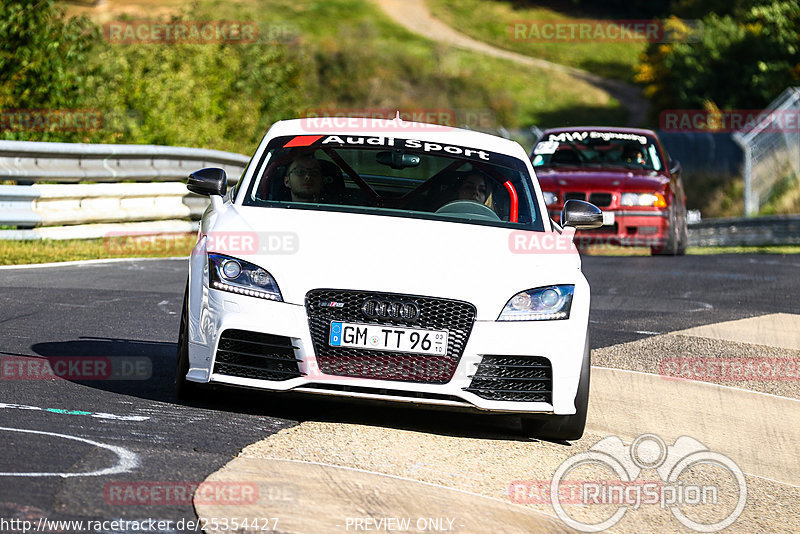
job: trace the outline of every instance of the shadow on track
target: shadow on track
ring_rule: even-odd
[[[518,417],[511,415],[493,415],[446,410],[435,407],[418,408],[379,401],[355,401],[342,398],[296,393],[274,393],[221,386],[207,387],[208,401],[185,403],[177,399],[174,390],[174,375],[177,347],[175,343],[139,340],[91,337],[82,337],[74,341],[38,343],[31,347],[34,352],[48,361],[57,374],[68,380],[88,387],[149,400],[182,405],[202,410],[259,415],[289,420],[333,422],[376,426],[443,435],[498,440],[525,441],[530,439],[521,435]],[[109,377],[107,372],[87,380],[78,373],[64,375],[57,370],[58,365],[64,370],[70,361],[107,362],[114,371],[122,370],[122,376]],[[147,365],[147,373],[140,364],[144,361]]]

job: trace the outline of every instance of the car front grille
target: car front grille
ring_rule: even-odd
[[[585,201],[586,199],[586,194],[582,192],[568,192],[564,194],[564,200],[565,202],[569,200],[578,200]]]
[[[589,195],[589,202],[593,204],[598,207],[607,207],[611,205],[613,197],[612,193],[598,193],[596,192]]]
[[[568,192],[564,194],[564,201],[571,200],[581,200],[586,201],[588,196],[588,201],[598,207],[607,207],[612,204],[613,194],[606,192],[592,192],[587,194],[586,192]]]
[[[469,386],[465,390],[487,400],[524,402],[543,402],[552,403],[552,369],[550,361],[546,358],[533,356],[498,356],[491,355],[484,356]]]
[[[475,320],[476,310],[472,304],[460,301],[400,294],[331,289],[318,289],[307,293],[305,302],[314,349],[320,371],[326,374],[359,378],[440,384],[449,382],[455,372]],[[346,347],[331,347],[328,342],[331,321],[449,331],[446,355],[430,355]],[[362,307],[369,299],[386,299],[415,303],[419,310],[419,316],[405,318],[397,314],[378,320],[366,317],[362,311]]]
[[[213,372],[230,376],[277,381],[287,380],[302,376],[298,366],[298,361],[290,338],[286,337],[240,330],[226,330],[221,334],[216,356]]]

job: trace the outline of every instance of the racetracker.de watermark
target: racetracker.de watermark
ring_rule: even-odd
[[[259,42],[259,26],[257,22],[251,21],[218,20],[198,21],[173,21],[167,22],[155,20],[132,20],[130,21],[111,21],[103,24],[103,35],[106,41],[113,44],[243,44]]]
[[[7,356],[0,359],[0,380],[55,380],[59,379],[81,381],[108,380],[149,380],[152,376],[152,360],[148,357],[130,357],[116,356],[112,357],[94,356],[48,357],[33,357]]]
[[[236,255],[241,256],[267,254],[272,255],[285,255],[294,254],[299,251],[300,243],[299,235],[295,232],[284,231],[257,232],[253,231],[213,231],[206,234],[206,251],[229,255]]]
[[[623,246],[646,247],[658,247],[663,246],[663,238],[655,237],[629,237],[621,238],[616,236],[578,235],[561,234],[550,232],[512,231],[508,238],[508,247],[511,253],[516,254],[572,254],[590,247],[594,250]]]
[[[659,364],[661,377],[703,381],[721,382],[730,381],[789,381],[800,380],[800,359],[796,358],[663,358]]]
[[[99,110],[91,109],[5,109],[0,112],[0,132],[87,132],[100,130],[103,126],[103,114]]]
[[[205,251],[231,255],[256,255],[261,254],[284,255],[297,253],[300,245],[299,234],[291,231],[271,231],[267,232],[245,231],[212,231],[205,234]],[[156,254],[160,255],[173,254],[177,256],[188,255],[196,243],[196,235],[181,232],[156,234],[145,234],[121,231],[122,232],[110,232],[105,235],[103,243],[107,253],[114,255],[131,255],[135,254],[146,255]]]
[[[672,133],[680,132],[725,133],[741,131],[745,132],[753,130],[776,133],[800,133],[800,110],[780,110],[766,111],[762,109],[740,109],[713,111],[697,109],[662,110],[659,117],[659,125],[662,130]]]
[[[131,255],[170,254],[178,256],[188,255],[196,242],[196,235],[192,233],[180,232],[171,232],[156,234],[144,234],[140,232],[124,231],[114,231],[106,234],[103,239],[103,246],[106,252],[111,255]]]
[[[252,505],[258,503],[260,498],[260,493],[258,484],[251,482],[217,481],[196,482],[176,481],[133,481],[129,482],[109,482],[104,485],[104,501],[110,505],[173,506],[183,506],[195,504],[231,506]],[[292,499],[289,495],[281,494],[281,498]]]
[[[693,41],[699,39],[698,31],[702,28],[700,21],[692,20],[681,20],[679,25],[692,31],[681,31],[673,30],[674,23],[653,19],[586,19],[542,20],[515,20],[508,25],[508,33],[511,41],[531,43],[620,42],[649,42],[653,43]]]
[[[496,115],[492,110],[475,108],[340,108],[338,109],[317,109],[308,111],[300,121],[300,128],[306,131],[314,132],[326,129],[342,133],[355,132],[397,132],[420,131],[449,131],[457,127],[465,127],[476,130],[493,129],[497,127]]]
[[[563,504],[581,505],[589,501],[594,494],[596,489],[601,487],[614,488],[607,491],[606,500],[613,504],[633,504],[637,502],[645,504],[656,504],[661,503],[666,506],[665,501],[659,491],[663,484],[661,480],[642,480],[630,481],[605,479],[576,481],[572,480],[563,481],[558,487],[558,501]],[[552,488],[552,480],[547,478],[542,480],[516,480],[509,485],[508,496],[511,501],[517,504],[553,504],[553,498],[550,493]]]

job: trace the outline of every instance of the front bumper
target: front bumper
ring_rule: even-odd
[[[327,374],[321,371],[316,356],[305,306],[281,302],[273,302],[211,289],[203,284],[195,284],[190,299],[189,342],[190,369],[186,377],[193,382],[216,383],[273,391],[290,391],[476,409],[485,411],[515,413],[551,413],[566,415],[575,413],[574,401],[580,375],[588,322],[588,284],[582,279],[576,283],[576,293],[586,297],[574,299],[570,320],[517,322],[475,321],[452,377],[444,383],[428,383],[416,381],[382,380]],[[233,330],[285,337],[292,348],[299,376],[273,380],[235,376],[221,371],[217,363],[221,336]],[[480,365],[493,356],[515,358],[515,362],[533,362],[546,361],[551,369],[551,387],[550,402],[538,401],[529,402],[496,400],[469,391]]]

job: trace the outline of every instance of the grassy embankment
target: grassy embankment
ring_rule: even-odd
[[[574,15],[575,6],[564,3],[563,8],[570,14],[542,6],[526,7],[511,1],[451,0],[426,0],[433,15],[471,37],[515,52],[586,70],[602,76],[623,81],[632,81],[635,66],[639,55],[648,43],[644,41],[616,41],[610,38],[603,40],[575,40],[564,42],[555,42],[544,39],[536,39],[534,30],[549,22],[568,22],[580,19],[596,19],[601,17],[594,15]]]

